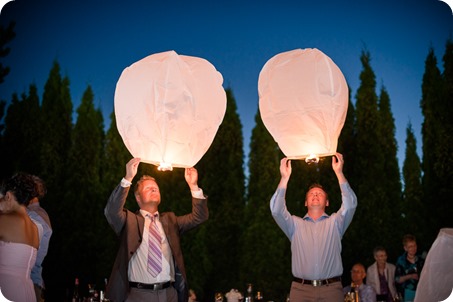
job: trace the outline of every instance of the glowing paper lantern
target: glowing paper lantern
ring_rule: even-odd
[[[264,124],[287,158],[298,159],[327,156],[335,154],[340,133],[345,121],[348,105],[348,89],[346,81],[341,71],[329,57],[317,49],[298,49],[278,54],[270,59],[264,66],[261,71],[258,84],[260,113]]]
[[[142,161],[156,165],[162,170],[170,170],[174,167],[192,167],[197,163],[209,148],[222,121],[226,110],[226,95],[222,86],[223,78],[211,63],[201,58],[179,55],[174,51],[152,54],[124,69],[117,83],[115,94],[115,113],[118,130],[127,148],[134,157],[139,157]]]

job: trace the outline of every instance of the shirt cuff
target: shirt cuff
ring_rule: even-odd
[[[198,191],[191,191],[192,197],[194,198],[201,199],[205,199],[203,192],[201,188],[200,187]]]
[[[125,188],[128,187],[129,187],[133,184],[124,178],[122,178],[121,182],[121,186]]]

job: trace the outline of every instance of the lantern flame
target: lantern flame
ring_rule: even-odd
[[[158,170],[161,171],[172,171],[173,169],[172,165],[168,163],[162,162],[161,161],[158,167]]]
[[[310,154],[305,160],[306,163],[309,164],[313,163],[317,163],[319,162],[319,158],[318,156],[314,154]]]

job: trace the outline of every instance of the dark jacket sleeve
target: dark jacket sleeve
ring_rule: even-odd
[[[107,204],[104,210],[104,214],[106,217],[109,224],[118,236],[121,231],[122,230],[126,220],[126,213],[124,207],[126,200],[130,187],[123,187],[119,184],[113,191],[110,196],[108,200]]]

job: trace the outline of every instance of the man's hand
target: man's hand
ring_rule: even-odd
[[[185,171],[185,179],[189,186],[191,191],[197,191],[199,190],[197,182],[198,182],[198,174],[197,170],[193,167],[189,168],[186,168]]]
[[[344,163],[343,155],[337,152],[332,158],[332,167],[335,173],[341,173],[343,169]]]
[[[337,152],[334,157],[333,155],[332,158],[332,167],[337,177],[340,184],[343,183],[347,182],[347,181],[343,173],[343,169],[344,163],[343,155]]]
[[[285,158],[282,159],[280,163],[280,170],[281,178],[280,182],[278,186],[280,188],[286,188],[291,174],[292,173],[291,160],[285,157]]]
[[[132,182],[133,179],[137,173],[138,167],[139,164],[141,159],[139,158],[132,158],[126,165],[126,176],[124,177],[127,181]]]

